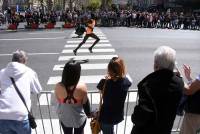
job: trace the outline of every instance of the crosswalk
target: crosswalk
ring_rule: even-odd
[[[94,32],[100,37],[101,41],[94,47],[93,52],[94,53],[89,53],[88,49],[92,44],[95,40],[91,38],[90,37],[87,41],[85,45],[84,43],[81,48],[77,51],[77,56],[73,55],[73,51],[82,40],[82,38],[71,38],[67,40],[65,45],[58,58],[58,63],[60,64],[54,65],[53,70],[54,74],[59,74],[54,76],[50,76],[47,82],[47,85],[54,85],[61,80],[61,75],[59,75],[62,70],[64,65],[63,63],[66,63],[69,59],[73,58],[76,60],[82,60],[89,59],[89,63],[81,64],[83,75],[81,75],[80,81],[85,82],[90,88],[90,84],[97,84],[100,80],[101,79],[105,77],[105,75],[108,63],[111,58],[114,57],[118,56],[115,51],[115,50],[110,42],[107,38],[105,34],[98,28],[97,29],[96,27]],[[43,130],[45,127],[45,133],[50,134],[59,134],[60,130],[59,123],[58,119],[52,119],[52,123],[47,119],[43,119],[45,120],[37,120],[38,126],[37,131],[40,131],[36,133],[42,134],[44,130]],[[132,126],[131,117],[127,115],[127,122],[123,121],[117,126],[115,126],[119,134],[123,134],[124,132],[124,127],[126,127],[126,132],[124,133],[130,133]],[[42,94],[39,99],[40,103],[41,106],[52,105],[51,101],[52,97],[50,93],[49,95]],[[94,93],[90,99],[92,100],[92,104],[96,104],[95,105],[99,104],[99,93]],[[130,93],[129,100],[126,99],[126,103],[127,101],[131,102],[135,102],[136,98],[136,93]],[[84,130],[86,134],[91,134],[89,126],[90,119],[88,119]],[[44,128],[39,124],[43,123],[46,124]],[[74,31],[70,36],[71,37],[75,37]],[[51,124],[53,127],[53,131],[52,129],[48,129]],[[87,75],[85,75],[87,71],[91,72]],[[129,79],[131,80],[131,78],[128,74]],[[37,132],[33,131],[34,134]]]

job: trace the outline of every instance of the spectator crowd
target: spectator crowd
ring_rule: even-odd
[[[97,22],[98,26],[109,27],[119,27],[121,26],[126,27],[149,28],[160,28],[177,29],[181,29],[200,30],[200,13],[196,12],[189,12],[168,10],[170,9],[163,11],[151,11],[129,10],[107,10],[109,11],[101,10],[97,11],[81,10],[83,11],[78,10],[70,11],[71,10],[61,11],[52,11],[45,13],[38,11],[26,11],[22,14],[8,9],[4,14],[4,19],[0,19],[3,21],[0,21],[2,23],[9,22],[7,23],[17,24],[21,22],[27,22],[27,25],[30,25],[31,23],[35,23],[37,24],[51,22],[55,24],[58,21],[63,21],[67,23],[71,23],[75,25],[80,22],[85,23],[90,17],[91,19],[91,13],[96,15]]]

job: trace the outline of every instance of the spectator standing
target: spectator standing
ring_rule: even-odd
[[[188,81],[188,85],[185,86],[185,91],[184,93],[189,96],[187,96],[187,99],[185,107],[185,113],[184,118],[183,120],[180,134],[196,134],[197,132],[200,128],[200,108],[199,104],[200,100],[200,73],[195,80],[192,79],[191,74],[191,70],[190,66],[184,65],[183,70],[184,68],[184,74],[185,76]]]
[[[31,134],[31,129],[29,125],[28,116],[28,112],[24,104],[15,89],[10,78],[11,77],[14,79],[16,84],[25,100],[26,103],[30,111],[31,105],[31,92],[35,93],[39,93],[42,89],[36,73],[30,68],[25,65],[27,61],[27,56],[25,52],[21,50],[17,50],[17,51],[13,53],[12,60],[12,62],[8,63],[7,67],[1,70],[0,73],[0,134]]]
[[[138,104],[135,106],[134,111],[131,117],[132,121],[134,125],[131,134],[171,134],[171,130],[176,116],[176,112],[182,95],[184,84],[182,78],[176,75],[173,71],[175,67],[176,51],[168,46],[160,46],[154,53],[154,72],[145,77],[142,81],[139,82],[138,87],[138,93],[139,97]]]
[[[55,94],[58,102],[58,106],[57,111],[60,122],[64,132],[64,134],[72,134],[74,128],[74,134],[83,134],[84,130],[84,127],[86,123],[86,119],[87,117],[84,111],[84,104],[88,103],[87,94],[87,87],[85,83],[81,83],[79,82],[81,71],[81,67],[79,63],[75,61],[71,60],[69,62],[65,64],[64,69],[62,74],[62,78],[61,82],[57,83],[55,89]]]
[[[124,117],[124,104],[127,94],[128,90],[131,85],[131,84],[130,80],[126,77],[126,73],[124,61],[121,58],[117,57],[113,57],[108,64],[107,73],[106,79],[101,79],[97,86],[97,87],[101,92],[105,83],[105,88],[103,92],[103,103],[101,107],[99,118],[100,123],[103,134],[114,134],[114,125],[115,125],[122,121]]]

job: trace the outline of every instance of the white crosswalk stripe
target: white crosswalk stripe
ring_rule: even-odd
[[[110,49],[112,48],[108,49],[95,49],[95,48],[91,50],[95,53],[109,52],[115,52],[115,49]],[[87,49],[82,49],[78,50],[78,53],[87,53],[90,51]],[[66,51],[66,49],[61,52],[63,53],[73,53],[73,50],[71,49],[67,49]]]
[[[87,84],[96,83],[96,84],[103,78],[105,78],[105,75],[90,75],[88,76],[81,76],[80,78],[80,82],[83,82]],[[49,85],[54,85],[59,82],[61,81],[61,76],[52,76],[54,77],[50,77],[47,83]],[[130,81],[133,81],[131,80],[129,75],[126,76],[129,77]]]
[[[101,47],[101,48],[104,47],[111,47],[111,44],[107,43],[103,43],[101,44],[97,44],[96,43],[95,48],[98,47],[98,48]],[[77,44],[69,44],[65,45],[65,48],[74,48],[78,46],[78,42]],[[80,47],[82,48],[86,48],[87,46],[87,48],[91,46],[92,44],[91,42],[90,44],[88,43],[85,44]]]
[[[117,55],[84,55],[80,56],[75,56],[77,57],[71,56],[60,56],[58,59],[58,61],[67,61],[72,58],[74,58],[74,60],[81,60],[85,59],[94,60],[102,60],[103,58],[103,60],[107,59],[111,59],[113,57],[117,57]],[[77,53],[79,52],[78,50]]]
[[[77,38],[76,37],[78,36],[76,35],[72,36],[72,38],[75,38],[78,40],[83,40],[83,36],[82,38]],[[108,38],[106,38],[106,37],[102,35],[103,36],[98,37],[103,40]],[[88,40],[95,40],[93,38],[89,37]]]
[[[68,43],[79,43],[83,40],[70,40],[68,41],[66,42]],[[100,40],[99,43],[108,43],[110,41],[106,40]],[[93,39],[91,40],[87,40],[86,43],[92,43],[96,40]]]
[[[102,69],[106,69],[107,67],[107,63],[103,63],[99,64],[100,63],[89,64],[85,63],[87,64],[81,64],[81,69],[83,70],[87,70]],[[60,65],[55,65],[53,69],[53,71],[62,71],[64,66],[64,64]]]
[[[53,95],[53,91],[52,94],[47,94],[49,95],[43,94],[41,95],[39,99],[40,104],[36,104],[42,106],[49,105],[56,106],[56,103],[54,102],[55,98],[54,93]],[[89,94],[89,99],[92,105],[93,104],[98,105],[100,100],[100,94],[98,93],[92,93],[91,97]],[[129,95],[129,99],[127,95],[127,97],[125,101],[126,102],[136,102],[137,94],[136,92],[130,92]]]

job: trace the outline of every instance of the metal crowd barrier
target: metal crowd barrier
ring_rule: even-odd
[[[37,128],[33,130],[32,129],[32,134],[63,134],[63,132],[56,113],[56,102],[55,97],[53,91],[43,91],[39,94],[34,96],[33,94],[32,98],[33,102],[32,107],[32,112],[36,119],[37,124]],[[133,104],[129,104],[133,102],[130,102],[131,98],[130,99],[130,94],[135,94],[137,97],[137,91],[136,89],[134,90],[129,90],[126,100],[124,111],[124,121],[120,124],[122,125],[116,125],[115,128],[115,134],[130,134],[131,128],[132,128],[132,124],[130,120],[130,117],[134,109],[136,103],[135,101]],[[91,106],[92,109],[96,109],[98,106],[97,102],[94,105],[94,101],[98,101],[99,103],[100,95],[98,95],[98,91],[88,91],[88,96],[90,100]],[[178,116],[177,115],[175,122],[172,132],[172,134],[178,133],[180,130],[180,126],[182,121],[182,117]],[[87,132],[90,130],[90,126],[89,125],[90,119],[87,119],[87,122],[85,127],[85,131],[87,131],[85,134],[91,134],[89,133]],[[44,101],[47,104],[43,105]],[[99,96],[99,98],[96,97]],[[43,98],[42,100],[40,99]]]

